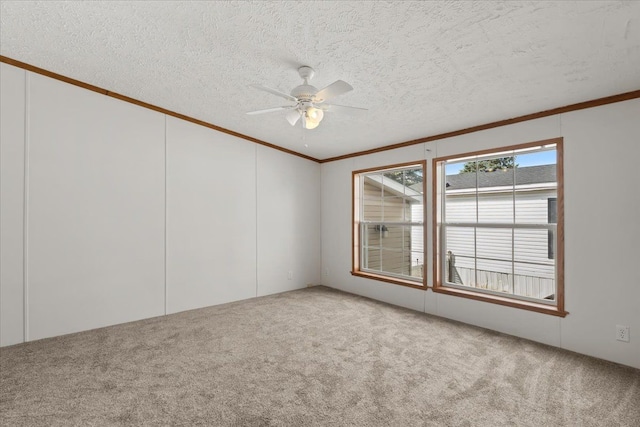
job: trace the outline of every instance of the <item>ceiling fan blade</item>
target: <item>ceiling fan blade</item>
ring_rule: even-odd
[[[290,95],[280,91],[257,84],[251,84],[250,86],[255,88],[281,97],[291,101],[297,102],[298,100],[294,97]]]
[[[333,83],[317,92],[315,96],[315,102],[323,102],[340,95],[353,90],[353,87],[347,83],[341,80],[338,80]]]
[[[266,109],[259,110],[248,112],[245,114],[252,115],[267,113],[278,111],[292,109],[296,107],[294,106],[280,106],[282,107],[277,107]]]
[[[301,115],[299,111],[297,110],[291,110],[291,111],[287,113],[286,118],[292,126],[295,126]]]
[[[352,110],[368,111],[368,109],[366,108],[357,107],[340,105],[334,104],[324,104],[320,107],[325,111],[329,112],[342,111],[354,111]]]

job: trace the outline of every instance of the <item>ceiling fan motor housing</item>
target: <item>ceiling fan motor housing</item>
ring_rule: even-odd
[[[301,101],[310,101],[315,95],[319,90],[313,86],[308,84],[308,81],[312,79],[315,74],[315,72],[311,67],[307,66],[302,66],[298,68],[298,72],[300,76],[304,81],[304,83],[296,87],[291,91],[291,95],[297,98]]]
[[[315,95],[319,91],[316,87],[307,84],[303,84],[296,87],[291,91],[291,96],[303,101],[310,101]]]

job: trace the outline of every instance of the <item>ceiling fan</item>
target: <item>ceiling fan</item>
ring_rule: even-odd
[[[288,110],[286,118],[292,126],[295,126],[299,119],[302,118],[302,126],[306,129],[315,129],[323,119],[325,111],[336,111],[341,109],[358,110],[367,110],[363,108],[331,104],[326,102],[349,91],[354,90],[352,86],[342,80],[338,80],[324,88],[319,90],[307,82],[315,76],[315,72],[310,66],[302,66],[297,69],[300,76],[304,81],[303,84],[296,87],[288,94],[257,84],[250,85],[255,88],[281,97],[296,104],[271,108],[248,112],[247,114],[252,115]]]

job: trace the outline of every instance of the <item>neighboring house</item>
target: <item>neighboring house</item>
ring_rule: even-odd
[[[421,191],[403,185],[395,181],[374,176],[366,178],[363,187],[363,200],[365,216],[365,220],[374,223],[367,226],[367,232],[363,234],[366,238],[363,265],[366,269],[388,272],[404,276],[422,277],[424,260],[423,247],[423,234],[422,227],[410,227],[394,224],[401,222],[422,220],[423,202]]]
[[[553,298],[555,286],[554,281],[555,231],[543,229],[517,229],[513,231],[509,229],[476,229],[475,247],[469,235],[474,229],[448,226],[446,236],[448,252],[446,273],[448,281],[468,286],[477,287],[529,296],[535,298]],[[547,224],[556,222],[556,203],[557,197],[556,164],[484,172],[455,174],[446,176],[446,223],[484,222],[489,223],[508,223]]]

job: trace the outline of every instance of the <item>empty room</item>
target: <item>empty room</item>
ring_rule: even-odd
[[[640,1],[8,1],[0,0],[0,425],[15,426],[640,426]]]

